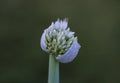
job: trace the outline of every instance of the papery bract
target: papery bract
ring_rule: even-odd
[[[67,63],[72,61],[77,55],[81,46],[80,47],[79,43],[75,40],[73,44],[72,45],[65,54],[57,56],[56,58],[59,62],[63,63]]]

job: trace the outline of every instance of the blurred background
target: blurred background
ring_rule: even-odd
[[[73,32],[74,31],[76,36],[78,36],[78,40],[82,47],[81,48],[77,57],[73,62],[66,64],[60,64],[60,79],[61,83],[120,83],[120,1],[118,0],[0,0],[0,83],[47,83],[48,76],[48,61],[49,57],[47,53],[43,52],[39,45],[41,35],[44,29],[50,25],[52,21],[56,21],[59,17],[61,19],[68,18],[69,20],[69,26]]]

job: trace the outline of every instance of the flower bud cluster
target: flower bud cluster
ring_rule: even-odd
[[[69,62],[75,58],[77,54],[80,47],[80,46],[77,42],[77,37],[74,37],[74,32],[70,31],[70,28],[67,27],[68,23],[66,19],[62,21],[61,20],[57,20],[56,22],[51,24],[46,30],[45,28],[43,35],[42,33],[41,42],[41,46],[43,50],[47,52],[51,55],[55,56],[57,60],[64,63]],[[70,56],[73,58],[71,60],[65,61],[60,60],[60,57],[65,55],[66,53],[70,53],[69,51],[73,51],[76,53],[72,55],[74,56]],[[74,52],[70,52],[72,53]],[[70,55],[72,54],[68,54]],[[75,50],[77,51],[74,51]]]

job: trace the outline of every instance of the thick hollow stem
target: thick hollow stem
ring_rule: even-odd
[[[52,54],[51,56],[50,54],[49,59],[49,69],[48,73],[49,71],[48,76],[48,83],[59,83],[59,63]]]

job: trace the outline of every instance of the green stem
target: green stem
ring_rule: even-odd
[[[48,83],[59,83],[59,63],[52,54],[51,56],[50,54],[49,59],[49,72],[48,79]]]

